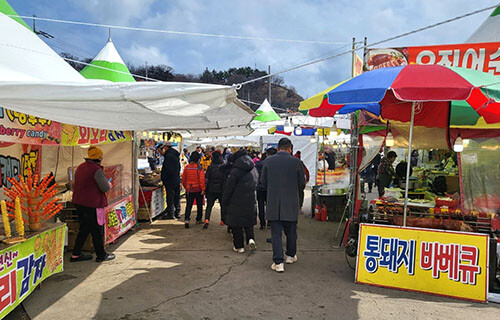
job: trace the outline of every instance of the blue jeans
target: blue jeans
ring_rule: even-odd
[[[282,233],[284,230],[286,237],[286,255],[292,257],[296,255],[297,249],[297,221],[282,221],[274,220],[270,221],[271,225],[271,235],[273,251],[273,259],[274,263],[279,264],[284,262],[284,259],[282,243]]]

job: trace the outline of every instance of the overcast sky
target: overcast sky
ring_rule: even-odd
[[[147,64],[168,64],[178,73],[200,74],[205,68],[221,70],[233,67],[250,66],[265,70],[269,64],[274,72],[315,58],[343,47],[342,52],[349,48],[353,36],[360,40],[367,36],[370,43],[498,3],[490,0],[414,0],[410,1],[380,0],[354,1],[346,0],[122,0],[11,0],[9,2],[20,15],[25,15],[127,26],[183,31],[282,39],[311,40],[335,42],[344,44],[319,44],[248,40],[224,39],[118,30],[112,32],[113,41],[124,61],[136,65]],[[80,57],[94,57],[106,43],[108,30],[96,27],[78,26],[47,22],[37,22],[37,28],[56,36],[47,42],[58,52],[64,51]],[[350,76],[350,57],[344,56],[284,74],[285,83],[295,87],[299,94],[306,98]],[[385,44],[382,47],[463,43],[493,11],[486,12]]]

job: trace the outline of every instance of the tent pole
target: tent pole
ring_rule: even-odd
[[[412,142],[413,135],[414,119],[416,102],[413,102],[412,104],[411,119],[410,123],[409,140],[408,150],[407,161],[406,180],[405,187],[404,208],[403,226],[406,227],[407,215],[408,200],[409,182],[411,164]]]

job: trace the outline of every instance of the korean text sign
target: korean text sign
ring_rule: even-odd
[[[475,43],[410,47],[379,49],[369,49],[365,59],[365,67],[368,71],[385,67],[389,67],[412,64],[435,64],[472,69],[491,73],[495,75],[500,75],[500,42],[492,42],[490,43]]]
[[[63,271],[63,256],[65,231],[66,225],[60,225],[42,232],[35,236],[28,238],[25,242],[18,243],[0,251],[0,318],[3,318],[25,299],[42,281],[52,275]]]
[[[119,131],[100,129],[93,128],[89,128],[81,126],[63,124],[61,125],[62,131],[62,146],[92,145],[105,144],[111,143],[128,141],[132,140],[132,131]]]
[[[356,282],[386,287],[402,289],[441,295],[470,300],[485,302],[487,297],[489,235],[437,230],[365,224],[361,224],[360,228],[356,274]]]
[[[61,141],[61,125],[57,122],[52,121],[40,118],[0,107],[0,140],[6,142],[12,142],[36,145],[59,145]]]
[[[125,233],[135,225],[136,219],[134,208],[132,195],[130,195],[125,198],[114,203],[103,209],[99,209],[97,210],[104,210],[105,222],[104,228],[105,232],[105,243],[111,243]]]

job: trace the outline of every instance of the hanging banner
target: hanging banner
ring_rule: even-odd
[[[38,145],[59,145],[61,138],[61,127],[60,123],[24,114],[0,107],[0,140],[6,142],[11,142]]]
[[[26,178],[28,173],[28,168],[32,172],[40,176],[41,169],[42,149],[43,148],[39,145],[11,144],[3,143],[0,146],[0,173],[1,171],[0,187],[10,188],[11,184],[6,178],[13,178],[18,179],[19,175],[21,175]]]
[[[119,237],[125,233],[135,225],[136,221],[136,217],[133,202],[133,198],[131,194],[125,198],[108,206],[108,207],[101,209],[97,209],[99,215],[103,210],[105,218],[105,243],[108,244],[114,241]]]
[[[393,48],[379,49],[368,49],[365,59],[365,70],[369,71],[380,68],[413,64],[438,64],[448,66],[453,66],[467,68],[491,73],[495,75],[500,75],[500,42],[492,42],[490,43],[475,43],[444,45]]]
[[[360,227],[356,273],[356,282],[385,287],[429,293],[482,302],[486,302],[488,289],[488,274],[489,236],[484,234],[390,226],[366,224],[361,224]]]
[[[79,126],[64,124],[62,124],[62,145],[65,146],[91,145],[95,145],[119,142],[129,141],[133,139],[132,131],[120,131],[90,128]]]
[[[50,276],[63,271],[63,265],[64,241],[66,225],[60,224],[35,235],[29,237],[26,241],[9,246],[1,245],[0,256],[0,318],[3,318],[23,301],[43,281]]]
[[[94,145],[128,141],[132,140],[133,136],[131,131],[121,131],[97,129],[65,124],[32,116],[0,107],[0,141],[24,144],[39,145],[61,145],[65,146]]]
[[[353,77],[355,77],[363,73],[363,60],[358,56],[360,55],[356,54],[355,55],[353,70]]]

